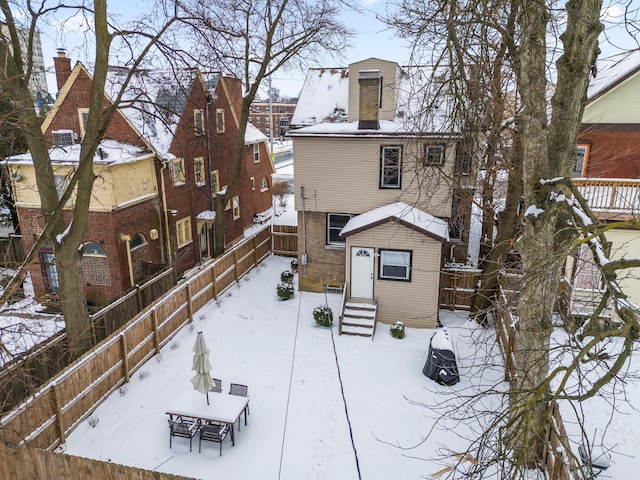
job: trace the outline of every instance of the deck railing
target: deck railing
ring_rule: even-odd
[[[581,194],[585,197],[591,209],[597,212],[599,211],[634,214],[635,213],[640,213],[640,180],[628,179],[594,178],[577,178],[572,180]]]

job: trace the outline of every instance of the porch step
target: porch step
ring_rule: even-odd
[[[341,334],[364,336],[369,337],[373,336],[376,318],[377,305],[370,303],[348,301],[345,305],[342,321]]]

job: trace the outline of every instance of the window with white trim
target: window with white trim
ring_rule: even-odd
[[[411,281],[411,273],[412,251],[394,250],[379,249],[380,256],[379,267],[379,279],[388,280]]]
[[[402,146],[382,146],[380,155],[381,159],[380,164],[380,188],[388,188],[399,189],[401,186],[401,166]]]
[[[586,163],[588,159],[589,149],[589,145],[585,144],[577,144],[576,161],[572,173],[572,177],[582,177],[584,168]]]
[[[234,196],[232,200],[233,215],[233,219],[235,220],[239,218],[240,218],[240,211],[239,196]]]
[[[216,129],[217,133],[224,133],[225,131],[225,120],[224,109],[217,109],[216,112]]]
[[[259,143],[255,143],[254,145],[253,143],[253,149],[254,163],[259,163],[260,161],[260,145]]]
[[[194,160],[194,165],[195,181],[198,186],[201,186],[205,184],[204,159],[203,157],[195,157]]]
[[[171,161],[171,167],[174,185],[185,184],[184,162],[184,158],[177,158]]]
[[[84,137],[86,130],[86,126],[88,122],[89,110],[89,108],[79,108],[78,111],[79,124],[80,128],[80,133],[82,137]]]
[[[199,109],[195,109],[197,110],[194,110],[194,131],[196,136],[199,136],[204,135],[204,114],[203,110]]]
[[[217,170],[212,170],[211,173],[211,179],[212,187],[211,187],[214,194],[215,196],[219,190],[220,184],[219,175],[219,171]]]
[[[177,242],[177,247],[180,248],[184,246],[192,241],[191,222],[191,217],[186,217],[176,222]]]
[[[267,179],[265,178],[267,177],[263,177],[261,181],[260,190],[262,192],[264,192],[268,190],[269,188],[269,184]]]
[[[74,140],[73,135],[73,130],[58,130],[56,131],[52,131],[53,141],[56,146],[67,146],[72,145]]]
[[[352,214],[334,213],[327,213],[327,228],[326,235],[327,233],[326,241],[327,245],[336,245],[345,246],[345,240],[339,237],[339,233],[352,217]]]
[[[445,154],[445,144],[437,144],[425,143],[424,146],[423,156],[422,161],[422,165],[427,166],[439,166],[444,164]]]
[[[251,189],[254,190],[255,190],[256,186],[255,177],[250,177]]]

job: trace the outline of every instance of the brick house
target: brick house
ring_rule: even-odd
[[[573,173],[575,183],[596,215],[607,223],[640,218],[640,114],[635,106],[640,102],[640,49],[598,60],[598,74],[590,83],[577,146],[577,158]],[[585,245],[581,245],[575,255],[567,260],[565,281],[570,288],[570,312],[575,315],[590,315],[600,299],[601,278],[593,262],[591,250]],[[628,227],[611,229],[606,232],[610,257],[614,259],[636,257],[640,251],[640,231]],[[629,297],[636,305],[640,305],[640,268],[626,270],[618,276],[620,284]]]
[[[433,113],[417,130],[412,121],[416,119],[415,90],[429,85],[430,73],[422,77],[413,75],[393,62],[371,58],[342,69],[311,69],[305,80],[293,121],[298,128],[288,133],[293,140],[294,160],[295,203],[298,211],[299,251],[299,286],[300,290],[317,291],[337,286],[346,290],[346,316],[363,317],[362,311],[374,311],[374,319],[386,323],[401,321],[407,326],[432,328],[437,324],[440,269],[445,257],[468,231],[470,204],[463,205],[455,201],[462,171],[459,136],[448,127],[448,105],[444,100],[433,106]],[[373,325],[351,318],[343,328],[344,333],[367,334]],[[463,219],[461,225],[458,229],[452,218]],[[357,303],[358,314],[349,311]]]
[[[255,101],[251,104],[250,117],[249,121],[264,134],[268,137],[273,138],[277,138],[284,137],[290,129],[291,125],[291,120],[296,107],[295,101],[279,102],[271,102]]]
[[[239,80],[215,74],[204,75],[195,69],[170,75],[166,72],[142,71],[133,76],[123,96],[125,107],[117,110],[96,153],[94,168],[97,177],[90,212],[83,257],[83,269],[88,285],[88,296],[96,303],[103,303],[119,295],[164,265],[173,265],[180,273],[212,255],[213,249],[213,201],[228,179],[229,152],[237,136],[237,120],[243,90]],[[57,183],[63,191],[77,164],[88,104],[91,75],[79,61],[72,70],[70,61],[62,52],[54,59],[59,92],[58,97],[42,128],[52,146],[50,153]],[[268,155],[265,137],[249,126],[245,140],[245,158],[236,193],[225,214],[225,242],[231,243],[243,235],[243,230],[253,224],[254,216],[269,210],[272,167]],[[35,174],[29,153],[8,159],[25,249],[29,249],[44,227],[39,207],[39,197],[35,188]],[[58,287],[53,251],[48,244],[40,252],[39,262],[30,269],[37,294],[56,292]],[[105,103],[111,102],[129,71],[112,66],[108,75]]]

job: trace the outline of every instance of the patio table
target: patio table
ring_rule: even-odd
[[[207,402],[205,395],[194,390],[188,390],[179,397],[167,408],[166,412],[172,420],[174,416],[181,417],[187,417],[203,423],[210,422],[222,423],[230,425],[232,445],[235,445],[234,430],[234,425],[244,411],[245,426],[247,424],[247,406],[249,401],[249,397],[239,396],[214,392],[209,392],[209,405]]]

